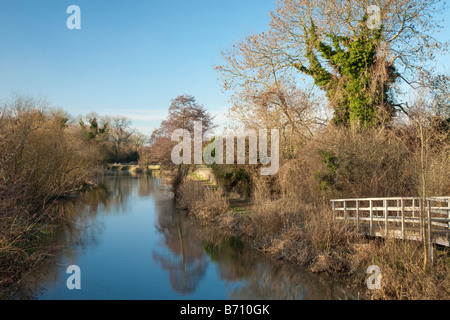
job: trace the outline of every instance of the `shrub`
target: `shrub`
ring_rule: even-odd
[[[229,204],[224,197],[221,189],[215,189],[212,187],[201,183],[201,182],[186,178],[181,184],[179,188],[178,206],[183,209],[187,209],[190,214],[203,220],[209,220],[224,214],[230,210]]]

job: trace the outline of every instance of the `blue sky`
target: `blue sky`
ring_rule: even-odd
[[[189,1],[167,0],[152,1],[58,0],[0,0],[0,100],[3,101],[16,93],[48,98],[53,105],[64,109],[74,116],[94,111],[103,114],[123,114],[131,117],[138,128],[148,133],[165,117],[171,100],[181,94],[191,94],[221,121],[227,109],[227,99],[222,90],[213,66],[220,63],[220,49],[227,49],[236,41],[248,34],[265,30],[270,19],[270,11],[274,8],[275,0],[195,0]],[[77,4],[81,10],[81,30],[70,30],[66,28],[67,6]]]
[[[53,105],[64,109],[74,116],[94,111],[103,114],[125,115],[133,119],[134,124],[141,132],[150,133],[166,115],[170,100],[181,94],[191,94],[222,122],[228,108],[227,101],[212,65],[220,64],[220,49],[227,49],[235,42],[249,34],[266,30],[270,19],[270,11],[275,9],[275,0],[128,0],[0,0],[0,103],[16,93],[48,98]],[[66,21],[69,16],[66,12],[67,6],[77,4],[81,8],[82,30],[67,30]],[[440,37],[449,38],[449,20]]]

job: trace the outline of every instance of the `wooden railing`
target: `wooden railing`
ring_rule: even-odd
[[[401,239],[422,240],[422,223],[425,223],[429,240],[441,245],[450,246],[450,197],[431,197],[426,199],[425,204],[422,198],[380,198],[331,200],[335,220],[356,224],[356,227],[364,234],[381,237],[393,236]],[[420,219],[423,207],[425,211],[425,219]],[[430,225],[427,221],[431,221]]]

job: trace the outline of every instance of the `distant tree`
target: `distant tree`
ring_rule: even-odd
[[[93,140],[104,140],[109,133],[109,121],[105,118],[101,118],[97,113],[93,112],[85,116],[85,121],[81,116],[79,122],[79,123],[86,140],[90,141]],[[88,124],[85,123],[86,120]]]
[[[146,138],[131,127],[132,123],[131,120],[121,116],[100,116],[93,111],[84,117],[80,117],[79,121],[81,133],[85,140],[96,147],[102,155],[104,162],[134,162],[138,160],[137,148],[145,143]]]
[[[169,109],[169,113],[167,119],[161,122],[161,126],[153,131],[150,140],[150,147],[153,161],[162,164],[171,164],[171,151],[176,142],[171,141],[171,136],[174,131],[178,129],[185,129],[194,134],[194,122],[201,122],[203,127],[203,133],[215,127],[213,123],[213,116],[206,110],[204,106],[199,104],[193,96],[187,95],[181,95],[174,99],[173,99]]]
[[[51,119],[62,128],[67,128],[71,122],[72,118],[68,112],[63,110],[64,109],[52,109],[49,111]]]
[[[137,148],[144,146],[149,143],[149,137],[146,135],[138,131],[135,131],[133,135],[130,137],[132,145]]]
[[[131,127],[131,120],[124,117],[113,117],[110,121],[111,125],[110,133],[111,141],[113,142],[113,146],[114,158],[115,162],[120,162],[124,160],[129,160],[126,156],[127,151],[129,152],[130,144],[132,140],[132,136],[135,132]]]
[[[203,129],[203,133],[210,129],[214,128],[213,121],[213,117],[206,110],[203,105],[200,105],[193,96],[187,95],[181,95],[174,99],[173,99],[168,111],[168,116],[166,120],[162,121],[160,128],[154,131],[151,138],[153,140],[158,137],[164,136],[167,137],[171,135],[176,129],[185,129],[191,132],[194,132],[194,122],[202,121]]]

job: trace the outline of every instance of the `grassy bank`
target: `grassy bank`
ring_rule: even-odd
[[[119,164],[115,163],[117,164],[108,164],[107,166],[107,170],[109,171],[122,172],[126,172],[131,174],[135,174],[142,173],[151,174],[160,170],[160,166],[143,166],[136,164]]]

